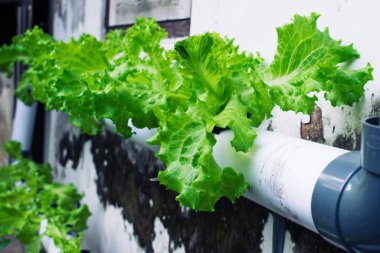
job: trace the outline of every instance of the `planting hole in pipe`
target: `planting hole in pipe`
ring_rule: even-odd
[[[380,122],[379,117],[369,117],[371,118],[367,118],[365,121],[365,124],[373,125],[375,127],[380,127]]]

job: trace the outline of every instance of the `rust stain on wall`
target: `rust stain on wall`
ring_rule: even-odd
[[[311,113],[310,118],[310,122],[308,123],[301,123],[301,129],[300,127],[301,134],[301,138],[315,142],[321,143],[325,143],[323,125],[322,115],[322,111],[320,107],[316,106],[313,112]]]

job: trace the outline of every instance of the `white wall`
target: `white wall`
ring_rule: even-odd
[[[57,1],[52,1],[55,9],[53,16],[53,34],[56,39],[67,41],[71,37],[77,38],[83,33],[91,34],[98,39],[101,39],[105,31],[104,25],[105,5],[105,1],[101,0],[61,0]]]

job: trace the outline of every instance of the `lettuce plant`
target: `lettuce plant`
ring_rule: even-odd
[[[325,97],[333,106],[352,105],[363,95],[365,82],[372,79],[372,68],[369,64],[361,69],[353,70],[342,67],[359,57],[359,53],[350,45],[342,45],[341,41],[331,38],[327,29],[320,31],[316,26],[318,15],[313,13],[308,17],[295,15],[292,22],[277,29],[278,37],[277,52],[272,63],[267,65],[259,55],[240,51],[232,39],[222,37],[215,33],[192,36],[176,43],[174,50],[164,50],[159,42],[167,37],[167,33],[152,19],[139,18],[135,25],[126,31],[117,30],[109,33],[102,42],[89,35],[83,35],[78,39],[72,39],[67,43],[55,40],[37,28],[15,38],[13,44],[0,48],[0,69],[10,72],[14,63],[19,61],[29,66],[16,93],[24,102],[29,103],[36,100],[44,103],[47,109],[64,111],[70,116],[71,122],[90,135],[100,131],[103,119],[111,119],[116,126],[116,131],[128,138],[132,133],[128,125],[130,119],[135,127],[157,128],[158,133],[148,142],[161,145],[157,155],[166,165],[166,169],[159,173],[160,183],[177,192],[180,204],[198,210],[212,211],[217,200],[225,196],[233,202],[250,187],[242,175],[230,168],[220,168],[212,154],[216,140],[212,132],[215,127],[230,128],[234,135],[231,145],[239,152],[247,152],[253,144],[256,134],[254,129],[271,116],[271,111],[276,105],[285,111],[311,113],[317,98],[314,93],[323,92]]]
[[[80,243],[82,236],[82,231],[86,229],[86,222],[90,214],[88,206],[78,204],[82,197],[73,185],[65,185],[53,183],[52,179],[50,166],[37,164],[32,161],[21,156],[21,145],[15,141],[6,142],[5,150],[17,161],[11,165],[0,167],[0,250],[8,245],[10,236],[15,235],[18,240],[23,244],[28,252],[39,253],[41,248],[41,239],[44,235],[50,237],[58,248],[64,253],[80,253]],[[47,222],[46,228],[41,231],[42,222]]]

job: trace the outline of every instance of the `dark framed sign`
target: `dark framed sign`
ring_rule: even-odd
[[[190,31],[191,0],[107,0],[106,30],[109,30],[119,28],[127,28],[132,25],[137,17],[152,17],[156,19],[163,28],[167,29],[170,37],[177,37],[188,36]]]

